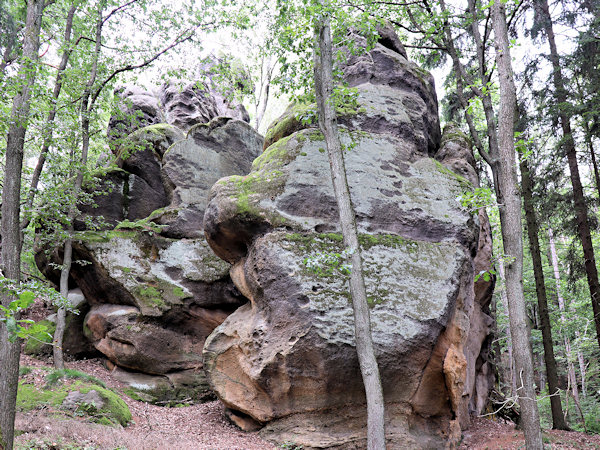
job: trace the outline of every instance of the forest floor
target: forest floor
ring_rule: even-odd
[[[167,408],[136,401],[123,394],[121,398],[128,404],[133,416],[133,422],[127,427],[112,427],[88,422],[82,417],[59,417],[49,408],[39,409],[17,414],[16,428],[19,434],[15,443],[15,449],[73,450],[78,449],[118,449],[122,450],[169,449],[185,450],[214,449],[274,450],[295,447],[288,445],[275,446],[263,440],[255,433],[242,432],[228,421],[222,414],[222,408],[218,401],[178,408]],[[515,449],[524,448],[523,433],[515,430],[514,425],[479,417],[464,434],[460,449]],[[600,435],[588,435],[576,432],[544,431],[544,441],[550,449],[600,449]],[[121,393],[125,386],[112,378],[99,359],[69,362],[66,367],[81,371],[104,381],[108,387]],[[51,364],[49,360],[41,360],[22,355],[21,367],[33,367],[32,371],[23,377],[26,381],[40,387],[45,384],[44,377]]]

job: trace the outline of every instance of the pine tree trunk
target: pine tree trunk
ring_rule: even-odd
[[[26,129],[30,110],[31,92],[36,78],[41,20],[45,2],[38,0],[29,0],[27,4],[27,13],[23,48],[22,63],[19,73],[21,85],[13,101],[5,154],[6,158],[2,194],[1,218],[0,231],[2,238],[2,273],[4,277],[11,279],[18,283],[21,277],[20,264],[21,238],[20,221],[20,203],[21,177]],[[11,450],[13,446],[15,410],[18,381],[20,349],[20,340],[10,343],[6,326],[0,322],[0,448]],[[6,307],[15,298],[4,293],[1,297],[2,305]]]
[[[369,450],[385,450],[385,424],[383,391],[371,335],[370,319],[362,268],[361,254],[354,212],[351,201],[344,163],[335,109],[333,102],[333,63],[331,33],[328,19],[324,13],[316,27],[315,69],[314,69],[316,94],[320,128],[325,138],[329,159],[334,190],[338,206],[341,227],[345,245],[351,252],[350,290],[354,312],[356,347],[362,377],[365,388],[367,405],[367,446]]]
[[[600,347],[600,286],[591,236],[587,209],[580,177],[575,146],[571,130],[570,116],[567,110],[560,108],[559,117],[563,134],[564,147],[570,172],[578,230],[583,249],[586,273],[590,294],[598,343]],[[550,58],[553,68],[553,77],[556,99],[559,105],[567,105],[567,97],[564,85],[558,52],[555,41],[552,20],[549,10],[547,0],[537,0],[535,6],[543,22],[550,49]]]
[[[498,198],[504,251],[506,255],[505,267],[510,326],[515,356],[519,402],[521,409],[521,420],[527,449],[543,449],[539,416],[534,385],[533,366],[522,281],[523,266],[523,257],[521,211],[521,202],[517,180],[514,141],[514,124],[516,101],[516,91],[513,77],[504,7],[503,2],[494,2],[492,6],[492,19],[495,36],[496,57],[500,86],[500,104],[498,116],[498,144],[499,151],[498,174],[499,190],[502,198]]]
[[[543,340],[544,358],[548,383],[548,391],[550,395],[553,424],[554,429],[566,430],[570,429],[565,422],[561,404],[557,366],[554,354],[552,332],[547,299],[538,234],[539,230],[538,224],[534,209],[532,191],[532,182],[527,161],[523,160],[520,164],[521,174],[521,182],[530,251],[532,258],[538,305],[538,310]]]

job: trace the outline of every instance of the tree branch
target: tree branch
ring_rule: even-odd
[[[103,89],[107,84],[119,74],[128,71],[134,70],[148,66],[168,51],[184,42],[191,40],[196,30],[197,30],[202,26],[199,24],[180,34],[178,38],[169,45],[151,57],[136,65],[131,65],[131,64],[116,70],[105,79],[95,91],[89,104],[90,109],[92,107]],[[204,26],[214,25],[214,23],[206,24]]]
[[[122,10],[133,4],[138,2],[140,0],[132,0],[114,9],[102,20],[102,24],[103,24],[110,19],[113,15]]]

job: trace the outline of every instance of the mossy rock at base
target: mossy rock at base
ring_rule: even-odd
[[[19,382],[16,407],[18,411],[25,412],[37,409],[48,408],[58,413],[71,414],[61,406],[70,392],[78,391],[85,395],[94,389],[105,403],[100,409],[81,407],[76,410],[74,414],[87,417],[90,421],[106,425],[119,425],[126,426],[133,419],[128,406],[115,392],[92,383],[77,381],[76,382],[52,388],[38,388],[31,384]]]

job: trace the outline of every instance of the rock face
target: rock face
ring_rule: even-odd
[[[77,234],[73,246],[74,260],[87,263],[72,265],[71,283],[80,288],[90,306],[83,324],[85,334],[94,347],[115,364],[122,374],[132,370],[131,385],[137,387],[136,372],[141,372],[154,381],[145,385],[155,399],[163,401],[167,390],[187,397],[199,398],[207,388],[202,369],[202,350],[207,336],[233,311],[247,301],[236,289],[229,277],[230,265],[214,255],[204,237],[202,222],[210,188],[219,178],[234,174],[246,174],[263,147],[263,139],[244,121],[219,115],[230,111],[219,107],[208,91],[194,91],[195,100],[188,98],[187,88],[180,92],[166,85],[160,102],[153,94],[131,87],[124,89],[121,96],[130,101],[119,109],[142,117],[143,127],[136,129],[129,117],[111,120],[111,133],[118,165],[95,179],[95,204],[80,207],[82,213],[75,224]],[[49,262],[62,262],[62,251],[56,250],[50,255],[40,251],[36,258],[39,268],[52,280],[58,276]],[[89,218],[104,218],[99,230],[89,229]],[[209,106],[199,114],[201,100]],[[126,138],[117,135],[129,131]],[[191,108],[188,100],[199,108]]]
[[[166,123],[186,132],[195,125],[207,123],[217,117],[228,117],[249,123],[249,115],[243,105],[229,100],[225,97],[222,86],[212,80],[209,73],[210,65],[205,65],[201,70],[198,81],[188,83],[170,82],[163,85],[157,90],[147,91],[137,86],[129,85],[117,89],[114,94],[119,97],[120,101],[109,122],[108,133],[109,138],[115,145],[112,150],[118,151],[123,142],[128,135],[138,129],[157,124]]]
[[[491,243],[488,219],[465,209],[455,199],[478,183],[470,146],[463,134],[449,127],[441,138],[432,76],[407,60],[401,45],[389,34],[367,55],[351,57],[344,69],[348,83],[357,90],[357,104],[339,106],[347,174],[359,229],[373,333],[386,399],[388,448],[440,448],[457,443],[472,411],[480,411],[487,396],[491,373],[486,359],[491,320],[486,313],[493,286],[481,280],[474,284],[474,273],[490,267]],[[346,275],[323,260],[344,250],[323,137],[314,125],[303,125],[297,117],[311,112],[312,105],[291,108],[271,129],[266,138],[267,149],[254,161],[250,175],[224,177],[213,186],[205,215],[205,231],[209,246],[224,260],[232,264],[230,274],[236,288],[251,301],[235,311],[205,340],[204,364],[210,384],[233,420],[245,428],[262,427],[261,435],[278,442],[289,441],[312,448],[365,448],[365,398],[354,345],[354,327]],[[310,269],[315,264],[321,268],[319,274]]]

